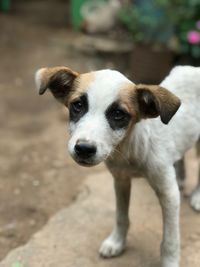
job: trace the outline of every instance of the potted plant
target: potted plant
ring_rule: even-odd
[[[179,22],[177,25],[177,35],[179,43],[179,58],[178,63],[186,64],[190,64],[199,66],[200,64],[200,1],[198,0],[193,0],[191,1],[187,1],[185,5],[185,11],[189,9],[189,12],[182,12],[181,16],[180,17]]]
[[[136,0],[124,7],[120,14],[121,21],[132,37],[133,41],[132,66],[133,79],[137,82],[154,83],[159,83],[166,75],[172,67],[173,59],[174,55],[172,45],[174,38],[174,24],[169,19],[168,12],[169,4],[163,0]]]
[[[120,14],[120,20],[132,37],[134,46],[132,60],[132,65],[133,79],[137,82],[145,82],[149,83],[160,82],[167,74],[175,61],[175,55],[179,54],[177,63],[200,65],[200,1],[198,0],[130,0],[126,6],[122,10]]]

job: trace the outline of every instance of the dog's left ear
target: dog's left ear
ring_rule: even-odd
[[[44,94],[47,89],[49,89],[53,95],[59,102],[64,103],[67,101],[67,98],[69,94],[73,87],[73,84],[75,80],[79,75],[79,74],[66,67],[54,67],[50,68],[43,68],[39,69],[36,73],[35,78],[36,85],[40,95]]]
[[[139,111],[142,117],[145,118],[152,118],[160,116],[161,120],[164,124],[168,124],[168,123],[180,107],[181,103],[180,99],[172,93],[166,89],[160,86],[155,85],[146,85],[140,84],[136,86],[137,99],[139,106]]]

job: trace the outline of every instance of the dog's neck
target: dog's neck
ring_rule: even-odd
[[[131,128],[122,142],[117,146],[113,152],[108,158],[106,161],[106,165],[111,169],[114,168],[119,170],[124,169],[128,170],[132,173],[133,172],[140,175],[143,171],[147,160],[147,154],[150,148],[151,142],[151,128],[147,120],[143,120],[139,122],[135,125],[135,126]]]

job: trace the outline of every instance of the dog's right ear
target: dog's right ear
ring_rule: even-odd
[[[37,71],[35,75],[35,80],[38,91],[40,95],[44,94],[47,89],[49,89],[53,95],[58,101],[62,103],[66,103],[67,99],[67,98],[73,87],[73,84],[75,80],[79,75],[79,74],[66,67],[54,67],[50,68],[42,68]]]

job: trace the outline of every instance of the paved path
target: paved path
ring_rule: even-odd
[[[161,239],[161,214],[157,199],[147,183],[143,179],[133,180],[132,203],[130,213],[132,224],[131,224],[126,252],[120,257],[109,260],[105,260],[99,257],[98,250],[100,243],[104,239],[111,229],[114,218],[114,202],[112,184],[112,180],[110,176],[107,172],[103,173],[88,178],[84,184],[77,200],[69,207],[58,212],[47,224],[43,229],[39,232],[24,246],[14,250],[0,263],[0,267],[11,267],[15,266],[26,267],[108,267],[158,267],[159,247],[159,243]],[[188,205],[188,200],[183,198],[181,212],[182,240],[182,267],[200,267],[200,216],[192,211]]]

